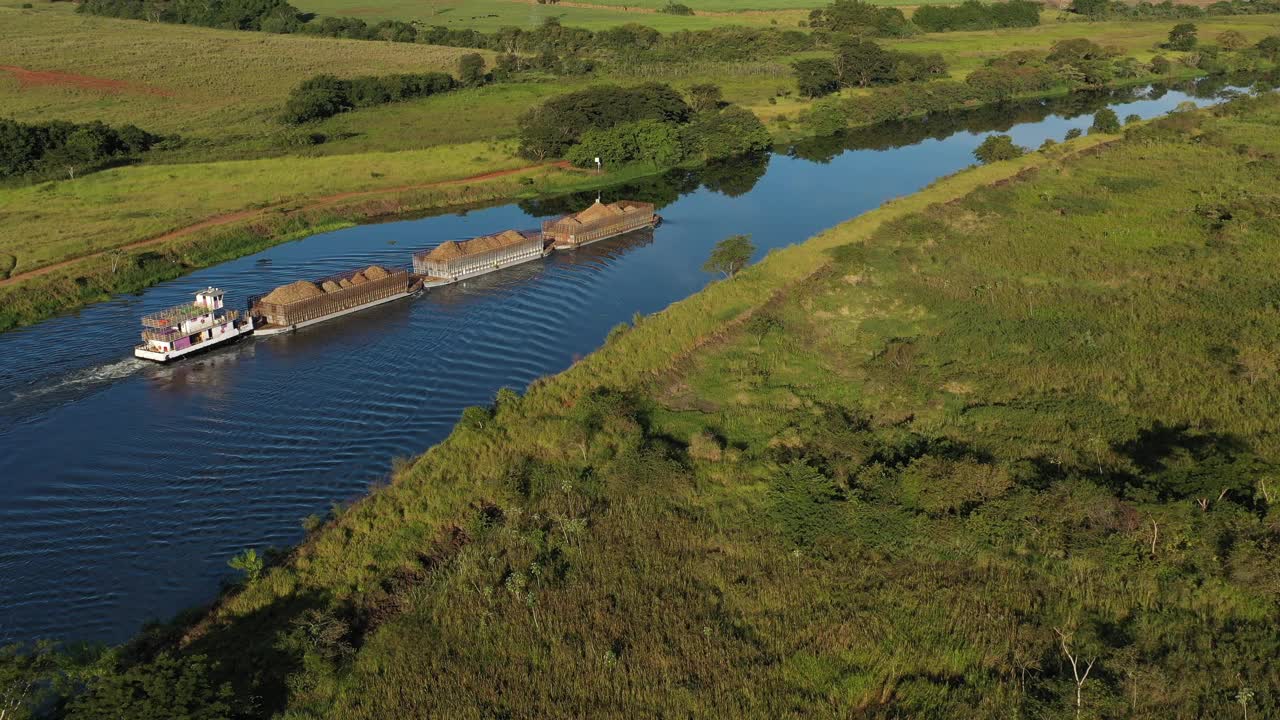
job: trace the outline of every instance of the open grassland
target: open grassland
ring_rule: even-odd
[[[630,6],[567,2],[553,5],[517,0],[434,0],[426,3],[416,0],[299,0],[296,6],[301,10],[322,15],[356,17],[371,23],[385,19],[411,21],[457,29],[472,29],[489,32],[504,27],[535,28],[548,19],[558,20],[562,25],[599,30],[629,23],[640,23],[664,32],[704,29],[726,25],[776,25],[795,28],[799,21],[807,18],[808,10],[783,10],[760,12],[683,16],[654,12],[654,8],[643,5]]]
[[[274,120],[289,91],[302,80],[323,72],[347,77],[364,74],[418,73],[436,70],[456,72],[457,58],[469,50],[430,46],[215,30],[191,26],[165,25],[74,14],[70,3],[42,4],[35,11],[0,7],[0,64],[124,82],[130,86],[120,90],[87,89],[70,82],[52,81],[26,85],[13,75],[0,70],[0,115],[23,121],[69,120],[135,124],[152,132],[178,133],[195,141],[221,144],[238,137],[279,134],[281,126]]]
[[[223,661],[223,675],[289,717],[501,716],[944,717],[1072,717],[1077,696],[1067,652],[1097,663],[1080,693],[1082,716],[1101,718],[1227,717],[1246,699],[1258,718],[1280,711],[1271,659],[1277,651],[1274,464],[1280,460],[1274,267],[1278,261],[1280,100],[1271,97],[1221,113],[1186,115],[1086,157],[1071,152],[1108,141],[1095,135],[1054,151],[960,174],[764,260],[735,277],[615,333],[605,347],[561,375],[467,413],[453,434],[364,501],[336,515],[283,564],[228,598],[180,644]]]
[[[13,275],[73,257],[117,247],[134,241],[190,225],[204,219],[247,208],[286,205],[328,195],[442,181],[528,165],[528,161],[513,157],[509,143],[471,143],[416,151],[313,158],[298,158],[121,167],[89,175],[74,182],[50,182],[28,187],[0,189],[0,224],[23,231],[0,236],[0,252],[17,258]]]
[[[1045,13],[1038,27],[1000,30],[923,34],[909,39],[885,41],[888,45],[900,50],[926,53],[941,52],[946,59],[954,77],[962,77],[983,64],[986,59],[1018,50],[1045,50],[1061,40],[1084,37],[1100,45],[1119,47],[1123,53],[1145,61],[1159,53],[1170,54],[1157,46],[1167,41],[1168,31],[1177,21],[1161,20],[1088,22],[1069,15],[1062,17],[1055,13]],[[1280,31],[1280,16],[1273,15],[1204,18],[1195,21],[1201,43],[1214,44],[1216,35],[1228,30],[1239,30],[1251,43]]]

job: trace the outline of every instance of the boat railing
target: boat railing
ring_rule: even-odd
[[[143,330],[141,335],[144,340],[151,340],[163,342],[168,342],[200,332],[213,327],[237,320],[240,315],[239,311],[226,311],[214,316],[207,322],[184,330],[180,328],[180,324],[161,329],[149,328]]]

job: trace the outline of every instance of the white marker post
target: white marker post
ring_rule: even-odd
[[[602,165],[600,157],[595,157],[594,160],[597,166],[597,174],[600,174],[602,171]]]

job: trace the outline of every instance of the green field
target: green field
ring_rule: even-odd
[[[413,21],[452,28],[492,31],[505,27],[535,28],[551,17],[565,25],[598,30],[630,23],[640,23],[664,32],[705,29],[729,24],[748,25],[774,25],[795,28],[800,20],[807,18],[807,11],[789,10],[743,13],[719,13],[711,15],[680,16],[656,12],[644,5],[627,6],[632,10],[624,10],[622,2],[615,8],[604,6],[575,7],[572,3],[552,5],[514,0],[438,0],[434,2],[415,0],[376,0],[372,2],[357,0],[299,0],[298,9],[323,15],[356,17],[371,22],[387,19]]]
[[[1269,340],[1280,333],[1270,269],[1280,260],[1273,156],[1280,151],[1280,97],[1221,112],[1184,115],[1085,156],[1114,138],[1091,136],[1053,151],[960,174],[769,257],[740,275],[615,332],[606,346],[565,373],[466,413],[454,433],[357,506],[336,512],[288,561],[224,600],[211,618],[173,632],[187,652],[209,654],[238,691],[291,718],[478,717],[789,717],[1070,718],[1078,691],[1065,650],[1096,664],[1079,693],[1081,718],[1232,717],[1246,701],[1252,717],[1280,712],[1272,678],[1280,571],[1274,553],[1279,359]]]

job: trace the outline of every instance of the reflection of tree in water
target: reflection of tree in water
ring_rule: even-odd
[[[711,161],[700,171],[700,178],[703,186],[712,191],[731,197],[738,197],[750,191],[766,173],[771,155],[767,152],[740,156],[733,158]]]
[[[1158,100],[1174,88],[1196,98],[1211,98],[1219,96],[1225,88],[1245,86],[1264,80],[1275,86],[1274,75],[1268,80],[1256,74],[1234,74],[1162,85],[1138,86],[1108,90],[1082,91],[1056,98],[992,104],[972,109],[934,113],[921,118],[889,122],[849,130],[835,135],[805,139],[790,146],[785,152],[791,156],[825,164],[846,151],[864,149],[882,150],[916,144],[928,139],[942,140],[962,131],[978,133],[992,131],[1004,132],[1019,124],[1041,121],[1052,115],[1070,118],[1093,114],[1111,104],[1147,99]]]
[[[735,197],[750,191],[766,172],[770,155],[762,153],[712,161],[700,169],[675,169],[659,175],[599,190],[599,198],[606,203],[624,199],[653,203],[659,210],[704,185],[711,190]],[[538,198],[520,201],[519,206],[523,211],[536,217],[551,217],[580,211],[595,202],[598,191],[590,190],[547,198]]]

